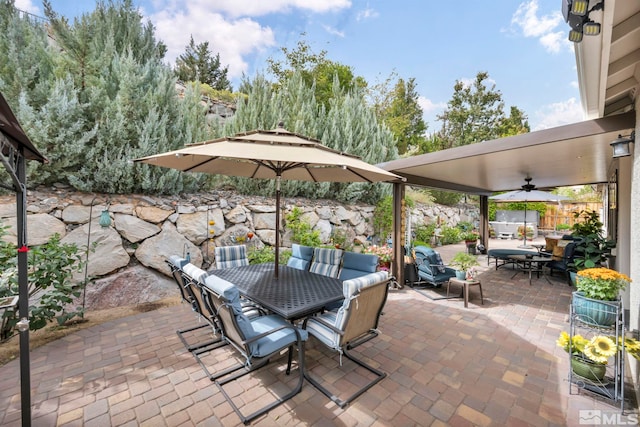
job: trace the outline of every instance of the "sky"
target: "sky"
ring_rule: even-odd
[[[572,43],[567,40],[569,26],[562,20],[560,0],[495,0],[491,2],[416,0],[133,0],[143,17],[154,25],[157,37],[168,47],[167,62],[171,65],[184,50],[192,35],[196,44],[208,41],[211,52],[220,54],[221,64],[228,65],[230,81],[236,89],[243,74],[250,77],[266,70],[268,58],[283,59],[282,48],[294,49],[300,40],[305,40],[316,54],[325,49],[327,59],[350,66],[355,75],[362,76],[372,85],[385,81],[393,73],[406,80],[414,77],[429,134],[439,130],[442,124],[436,119],[451,98],[456,81],[470,82],[481,71],[486,71],[495,89],[501,92],[507,115],[512,105],[526,112],[532,131],[584,120],[580,104],[575,57]],[[60,15],[73,19],[95,9],[95,0],[51,0],[52,7]],[[38,0],[14,0],[17,8],[44,17],[42,1]]]

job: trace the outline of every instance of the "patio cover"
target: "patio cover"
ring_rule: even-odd
[[[579,185],[607,182],[609,168],[612,161],[612,150],[609,144],[620,134],[628,134],[635,128],[635,111],[606,117],[474,144],[383,163],[377,166],[406,178],[408,184],[488,196],[495,192],[517,189],[527,175],[535,178],[538,188],[553,188],[562,186]]]

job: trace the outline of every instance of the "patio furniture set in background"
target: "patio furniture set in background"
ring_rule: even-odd
[[[242,258],[244,246],[239,246],[216,248],[216,268],[206,272],[177,256],[170,257],[167,262],[184,301],[191,305],[202,323],[177,331],[187,350],[192,353],[207,375],[245,424],[283,403],[300,392],[305,378],[340,407],[344,407],[383,379],[387,375],[353,355],[349,350],[377,336],[378,321],[387,298],[390,278],[387,271],[376,271],[377,256],[346,252],[336,249],[316,248],[294,245],[288,265],[279,265],[276,276],[273,263],[251,265]],[[305,367],[305,342],[309,340],[309,335],[314,336],[317,342],[338,353],[342,364],[342,355],[368,371],[367,377],[373,377],[360,387],[348,397],[338,397],[339,391],[330,390],[323,379],[311,374]],[[228,389],[224,387],[276,361],[286,349],[288,354],[286,368],[287,375],[291,372],[294,354],[297,350],[297,380],[285,394],[280,383],[272,381],[273,369],[263,369],[259,375],[274,398],[266,404],[263,398],[244,398],[236,389]]]

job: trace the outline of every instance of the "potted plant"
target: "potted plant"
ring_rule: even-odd
[[[462,240],[464,240],[469,253],[474,254],[475,256],[476,244],[477,246],[477,241],[479,237],[478,233],[471,231],[464,231],[460,236]]]
[[[459,279],[465,279],[467,271],[468,271],[473,267],[479,265],[478,261],[476,256],[465,252],[459,252],[454,255],[450,262],[450,266],[457,267],[456,276]]]
[[[583,269],[605,266],[611,254],[611,250],[616,246],[615,240],[609,240],[604,235],[603,223],[599,220],[599,214],[595,211],[590,211],[584,210],[573,214],[575,222],[572,228],[572,236],[576,242],[573,258],[570,267],[575,271],[579,271]]]
[[[571,366],[572,370],[575,374],[587,379],[594,381],[603,381],[609,358],[614,355],[624,347],[625,351],[636,359],[640,359],[640,342],[632,338],[626,338],[617,345],[615,337],[603,335],[597,335],[589,339],[579,335],[570,336],[567,332],[563,331],[556,342],[558,346],[562,348],[571,355]]]
[[[595,336],[589,340],[579,335],[570,336],[567,332],[563,331],[556,342],[558,346],[562,348],[571,355],[571,367],[573,372],[577,375],[592,381],[603,381],[609,357],[613,356],[618,352],[618,348],[611,337],[600,335]]]
[[[576,279],[576,287],[577,291],[573,292],[572,306],[574,311],[578,316],[580,320],[586,323],[602,326],[610,326],[614,324],[617,316],[618,304],[617,302],[620,291],[623,291],[632,280],[624,274],[608,268],[599,267],[585,269],[578,271]]]
[[[376,245],[372,245],[366,248],[362,251],[367,254],[372,254],[378,256],[378,271],[383,270],[390,271],[390,265],[392,260],[393,250],[390,246],[384,245],[380,246]]]

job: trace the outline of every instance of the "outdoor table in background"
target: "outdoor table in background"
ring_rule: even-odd
[[[483,298],[482,288],[480,280],[474,279],[469,280],[465,279],[450,278],[447,284],[447,296],[449,296],[449,290],[451,284],[456,284],[462,287],[461,291],[464,302],[464,307],[468,309],[469,293],[469,286],[478,286],[480,291],[481,300],[481,304],[484,305]]]
[[[234,284],[242,295],[274,313],[279,315],[288,320],[296,320],[321,311],[328,304],[343,300],[343,286],[340,280],[283,265],[279,265],[279,274],[277,279],[274,275],[274,263],[265,263],[224,269],[210,269],[209,274],[217,276]]]
[[[507,257],[514,261],[518,269],[523,272],[528,272],[529,278],[529,283],[531,286],[532,278],[532,273],[535,272],[537,273],[537,277],[539,278],[541,272],[549,284],[553,284],[544,273],[543,268],[544,264],[548,263],[552,261],[552,257],[540,256],[516,255],[511,255]],[[513,277],[519,273],[518,271]]]

